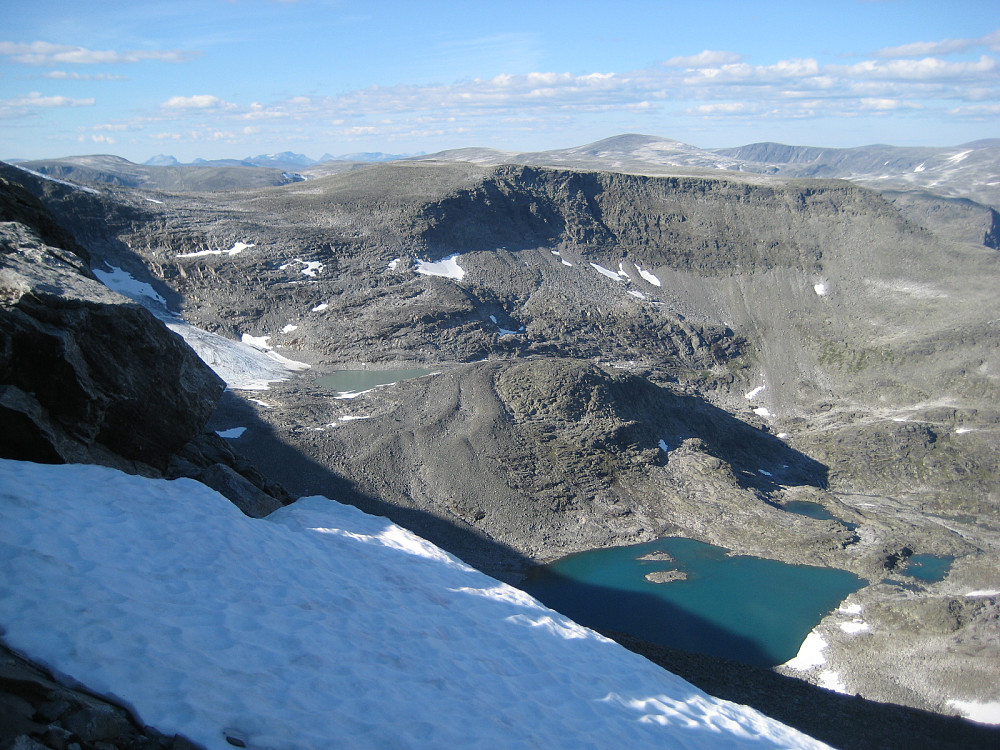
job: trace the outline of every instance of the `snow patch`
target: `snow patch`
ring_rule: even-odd
[[[109,264],[111,271],[109,272],[98,269],[92,269],[93,273],[105,286],[112,290],[137,301],[141,301],[141,298],[153,300],[166,308],[166,301],[150,284],[138,281],[127,271]]]
[[[955,700],[949,700],[947,704],[960,712],[962,716],[972,721],[979,723],[995,725],[1000,725],[1000,701],[992,702],[979,702]]]
[[[661,438],[658,443],[659,449],[665,453],[669,452],[669,445]]]
[[[796,671],[807,671],[815,667],[825,664],[826,660],[822,653],[829,645],[819,633],[812,631],[807,635],[795,657],[782,665]]]
[[[165,203],[162,201],[143,196],[143,199],[151,203],[163,205]]]
[[[14,164],[10,165],[20,170],[33,175],[44,180],[55,183],[88,193],[93,194],[100,194],[99,191],[93,188],[79,185],[49,176],[40,172],[21,166]]]
[[[853,621],[840,623],[839,627],[846,633],[850,634],[854,634],[866,631],[870,629],[870,625],[869,624],[859,620],[855,620]]]
[[[247,428],[245,427],[236,427],[227,430],[217,431],[215,432],[219,437],[227,439],[238,439],[243,435]]]
[[[959,428],[955,430],[955,434],[964,434],[968,433],[973,432],[973,430],[969,428]]]
[[[329,308],[329,304],[325,303],[322,303],[312,308],[311,307],[311,312],[320,312],[324,311]]]
[[[606,268],[598,264],[590,263],[590,266],[600,274],[617,281],[627,281],[629,277],[622,277],[619,273]]]
[[[292,332],[298,329],[297,325],[290,324],[286,324],[281,330],[281,334],[287,334]]]
[[[828,292],[828,285],[824,282],[819,282],[813,285],[814,290],[817,295],[822,297],[827,296]]]
[[[753,412],[759,416],[764,417],[770,417],[771,413],[767,407],[759,407],[754,409],[753,408]]]
[[[967,597],[987,597],[1000,596],[1000,590],[990,589],[985,589],[983,590],[977,590],[969,592],[964,595]]]
[[[839,674],[830,670],[825,670],[818,675],[818,679],[820,686],[832,691],[844,694],[848,694],[847,688]]]
[[[465,275],[465,270],[458,265],[458,260],[461,255],[457,253],[435,262],[420,260],[417,261],[416,272],[425,275],[436,276],[459,280],[463,279]]]
[[[189,253],[179,254],[175,257],[182,258],[188,258],[218,255],[226,255],[232,257],[248,249],[255,247],[255,244],[249,244],[241,242],[237,242],[227,250],[216,249],[214,250],[206,250]]]
[[[839,607],[837,611],[841,613],[853,615],[857,615],[863,613],[863,605],[857,603]]]
[[[747,400],[751,400],[765,390],[766,385],[761,385],[744,394],[744,398]]]
[[[649,299],[647,295],[642,292],[638,290],[628,290],[628,294],[641,300],[645,301]]]
[[[389,262],[387,266],[388,270],[396,270],[399,265],[401,261],[401,258],[395,258]]]
[[[637,271],[642,278],[654,286],[661,287],[661,281],[652,273],[641,268],[638,264],[634,264]]]
[[[296,264],[300,264],[304,267],[299,270],[301,274],[314,278],[323,270],[324,264],[319,261],[305,261],[299,258],[295,258],[290,261],[280,266],[279,270],[285,270]]]
[[[956,163],[960,162],[966,158],[973,150],[967,150],[948,157],[948,161]]]
[[[262,351],[265,351],[270,348],[268,344],[269,335],[257,337],[244,333],[241,337],[241,342]]]
[[[763,469],[757,469],[758,473],[764,476],[768,477],[772,477],[773,475],[772,473]]]
[[[925,163],[922,163],[913,169],[914,173],[919,173],[925,171]]]

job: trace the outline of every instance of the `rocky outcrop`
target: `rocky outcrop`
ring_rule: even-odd
[[[180,736],[166,736],[137,722],[125,709],[85,691],[66,687],[40,668],[0,645],[0,749],[12,750],[198,750],[198,746]]]
[[[7,458],[53,463],[97,463],[151,476],[192,477],[216,489],[250,516],[261,516],[293,500],[284,489],[266,478],[215,435],[202,433],[226,384],[176,335],[146,309],[102,285],[88,269],[89,257],[32,194],[11,179],[11,169],[2,169],[0,177],[0,251],[0,454]]]
[[[170,457],[202,429],[224,388],[222,381],[174,334],[144,308],[112,292],[90,276],[80,258],[46,244],[23,225],[7,223],[0,234],[0,376],[4,420],[3,449],[7,456],[30,460],[89,462],[165,469]]]

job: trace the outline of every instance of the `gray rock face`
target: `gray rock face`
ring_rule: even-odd
[[[9,455],[46,460],[78,461],[86,457],[103,464],[112,453],[130,462],[163,470],[170,456],[198,433],[210,415],[223,388],[221,381],[174,335],[142,307],[111,292],[83,271],[79,259],[42,243],[21,225],[5,224],[0,231],[0,322],[0,381],[5,385],[0,398],[5,418],[4,441]]]
[[[62,686],[40,668],[0,646],[0,748],[7,750],[69,750],[74,747],[107,750],[197,750],[197,746],[180,736],[170,737],[138,724],[126,709],[83,691]]]

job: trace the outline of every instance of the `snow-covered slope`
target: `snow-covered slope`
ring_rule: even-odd
[[[149,480],[94,466],[49,466],[0,460],[0,632],[11,647],[98,692],[117,696],[147,724],[220,750],[241,742],[251,748],[409,747],[556,748],[816,748],[825,746],[750,709],[715,699],[615,644],[549,610],[525,594],[477,572],[422,539],[386,521],[321,497],[306,498],[261,520],[248,519],[222,497],[192,480]]]

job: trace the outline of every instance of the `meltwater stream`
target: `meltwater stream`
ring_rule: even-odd
[[[640,545],[591,551],[570,556],[534,570],[522,587],[542,602],[582,624],[600,630],[619,631],[665,646],[731,659],[763,667],[776,666],[794,657],[809,631],[851,593],[861,588],[864,582],[852,573],[825,568],[793,565],[747,556],[729,556],[725,549],[684,538],[666,538]],[[684,579],[655,584],[645,578],[651,572],[673,570]]]

